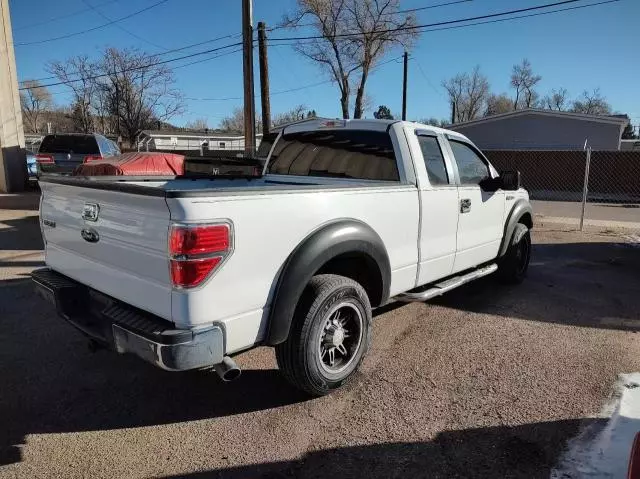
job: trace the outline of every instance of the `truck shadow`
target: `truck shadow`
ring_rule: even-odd
[[[39,216],[35,215],[31,216],[22,216],[21,218],[0,220],[0,251],[5,250],[43,250],[43,245],[39,223]]]
[[[27,191],[18,194],[0,195],[0,210],[26,210],[37,211],[39,207],[40,195],[39,185],[35,182],[29,182]]]
[[[397,442],[311,451],[297,460],[225,468],[167,477],[198,479],[273,478],[319,478],[324,477],[365,478],[470,478],[503,477],[532,479],[537,478],[548,478],[562,451],[563,444],[572,437],[582,428],[588,427],[594,433],[603,427],[606,421],[602,419],[584,419],[534,423],[511,427],[507,426],[447,431],[441,432],[430,442]]]
[[[640,331],[640,248],[621,243],[595,242],[594,243],[534,244],[529,274],[522,285],[502,286],[491,276],[468,284],[431,301],[430,303],[454,309],[502,316],[512,319],[521,319],[586,327]]]
[[[160,370],[133,357],[104,351],[90,352],[85,339],[77,331],[52,314],[50,307],[32,293],[31,280],[0,281],[0,423],[0,465],[20,462],[20,447],[28,434],[105,430],[173,423],[220,417],[273,408],[305,401],[309,398],[287,384],[276,369],[245,370],[238,380],[224,385],[214,372],[171,373]]]
[[[20,446],[29,434],[106,430],[175,423],[227,416],[299,403],[309,398],[287,384],[275,369],[245,370],[238,381],[223,385],[213,373],[166,373],[133,357],[100,352],[90,353],[84,338],[52,313],[51,308],[35,296],[29,280],[0,281],[0,465],[20,461]],[[589,327],[640,331],[640,249],[609,243],[577,243],[573,244],[540,244],[535,246],[529,278],[518,287],[501,287],[491,277],[468,285],[432,302],[453,309],[504,316],[508,321],[521,319]],[[423,446],[426,451],[437,451],[443,444],[456,445],[452,439]],[[392,445],[389,454],[397,459],[404,446]],[[403,304],[385,306],[379,313],[389,312]],[[469,439],[460,439],[463,443],[475,441],[479,436],[469,433]],[[355,457],[373,458],[374,454],[365,451]]]

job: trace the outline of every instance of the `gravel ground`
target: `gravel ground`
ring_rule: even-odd
[[[598,415],[618,374],[640,370],[640,251],[613,235],[582,234],[553,230],[535,231],[533,261],[528,279],[520,287],[502,287],[488,277],[427,304],[390,305],[376,314],[372,349],[357,379],[347,388],[328,397],[310,400],[288,386],[278,375],[271,349],[259,348],[236,358],[245,372],[235,383],[222,384],[214,374],[162,372],[131,357],[104,352],[91,353],[80,335],[52,314],[50,307],[34,296],[25,274],[39,263],[37,222],[16,210],[0,212],[0,299],[0,477],[216,477],[342,477],[548,477],[566,442],[584,425],[598,426]]]

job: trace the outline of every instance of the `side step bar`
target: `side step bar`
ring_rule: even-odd
[[[460,276],[455,276],[439,283],[420,288],[400,294],[395,297],[396,300],[408,302],[417,301],[425,301],[434,298],[471,281],[495,272],[498,268],[497,264],[493,263]]]

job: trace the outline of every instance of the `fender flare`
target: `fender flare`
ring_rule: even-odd
[[[526,199],[522,198],[515,202],[509,214],[505,223],[503,236],[499,251],[498,258],[502,257],[506,252],[511,241],[511,238],[520,220],[525,214],[529,214],[532,220],[533,218],[533,212],[530,203]],[[531,224],[525,225],[531,229],[533,226],[532,221]]]
[[[382,239],[371,227],[360,221],[353,219],[340,219],[324,225],[306,237],[296,248],[286,260],[276,286],[274,297],[269,315],[268,330],[265,343],[269,345],[275,345],[283,342],[287,339],[295,310],[300,297],[313,275],[330,260],[342,254],[354,253],[361,254],[375,262],[380,273],[382,284],[382,293],[379,303],[383,304],[388,300],[391,276],[390,262]]]

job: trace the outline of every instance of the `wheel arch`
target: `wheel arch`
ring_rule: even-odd
[[[512,236],[517,224],[522,223],[530,229],[533,229],[533,212],[529,201],[521,198],[514,203],[505,223],[503,236],[499,251],[498,257],[502,257],[506,252]]]
[[[356,219],[340,219],[321,226],[305,238],[288,257],[279,276],[269,316],[266,344],[271,345],[279,344],[287,339],[295,310],[303,291],[313,276],[317,274],[336,274],[348,277],[360,283],[366,291],[372,306],[377,306],[385,303],[389,297],[391,273],[388,255],[382,239],[370,226]]]

